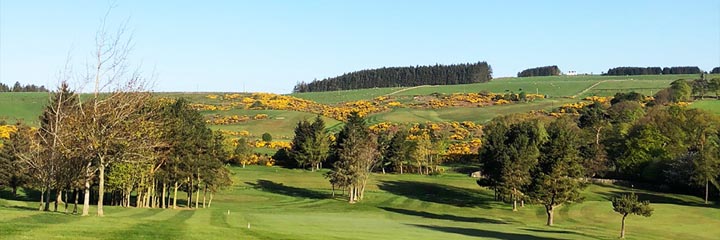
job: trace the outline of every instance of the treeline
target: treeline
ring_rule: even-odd
[[[178,206],[178,191],[187,192],[183,205],[190,207],[209,207],[216,191],[231,184],[228,171],[222,161],[229,159],[229,154],[223,149],[223,136],[208,129],[200,112],[192,110],[186,100],[159,100],[144,92],[118,90],[82,101],[78,94],[71,92],[66,84],[62,84],[46,107],[40,118],[40,127],[35,129],[18,123],[0,150],[0,185],[11,187],[15,195],[19,187],[41,191],[39,210],[50,211],[50,203],[54,201],[54,210],[58,212],[58,204],[65,202],[65,212],[69,211],[67,202],[74,202],[73,214],[78,212],[78,201],[83,202],[82,215],[89,215],[90,200],[97,202],[97,215],[103,215],[103,205],[109,204],[127,207],[174,208]]]
[[[337,77],[328,78],[321,80],[316,80],[309,83],[301,82],[294,87],[294,92],[311,92],[332,91],[358,89],[385,87],[407,87],[425,85],[448,85],[487,82],[492,79],[492,69],[485,61],[472,64],[436,65],[432,66],[400,67],[395,67],[365,70],[355,72],[347,73]]]
[[[720,74],[720,67],[716,67],[712,69],[710,73],[713,74]]]
[[[663,67],[665,68],[657,67],[618,67],[609,69],[604,75],[612,75],[616,76],[631,75],[658,75],[665,74],[663,75],[672,74],[699,74],[704,72],[698,67],[694,66],[685,66],[681,67]]]
[[[23,85],[21,83],[17,82],[11,87],[3,83],[0,83],[0,92],[48,92],[48,90],[43,85],[39,86],[33,84]]]
[[[551,66],[538,67],[529,69],[527,69],[522,71],[517,74],[518,77],[522,77],[543,76],[556,76],[561,74],[561,72],[559,68],[555,65]]]

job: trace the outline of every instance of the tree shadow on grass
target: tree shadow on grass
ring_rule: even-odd
[[[330,198],[328,194],[316,191],[303,188],[299,188],[290,186],[285,186],[281,183],[277,183],[272,181],[260,179],[256,183],[244,182],[256,189],[277,194],[295,197],[313,199],[325,199]]]
[[[490,208],[493,201],[493,197],[474,190],[439,184],[413,181],[383,181],[377,186],[382,190],[386,191],[393,194],[423,201],[451,205],[461,207],[473,207]]]
[[[523,228],[522,230],[533,232],[543,233],[560,234],[570,234],[582,236],[586,238],[598,238],[589,235],[577,232],[565,230],[559,230],[543,229],[539,229]]]
[[[527,234],[513,233],[507,233],[487,230],[479,229],[467,228],[451,227],[439,226],[427,225],[409,224],[409,225],[421,228],[450,233],[459,234],[467,236],[483,238],[488,238],[508,240],[539,240],[543,239],[554,240],[558,240],[562,238],[559,238],[540,237]]]
[[[17,196],[13,196],[13,194],[11,188],[6,188],[0,187],[0,198],[5,199],[13,200],[26,201],[31,201],[38,200],[38,203],[41,195],[41,192],[33,189],[26,188],[22,188],[22,190],[19,190]]]
[[[387,211],[401,214],[421,217],[426,218],[443,220],[447,220],[461,222],[483,223],[494,224],[507,224],[507,222],[500,220],[478,217],[467,217],[445,214],[436,214],[428,212],[403,209],[392,208],[386,207],[380,207],[380,209]]]
[[[711,204],[704,204],[703,202],[695,201],[688,201],[688,200],[666,194],[658,193],[650,193],[646,192],[634,191],[635,195],[637,195],[639,200],[644,201],[650,201],[650,203],[673,204],[686,206],[705,207],[716,208],[720,208],[720,205],[709,203]],[[628,194],[633,191],[611,191],[606,193],[600,193],[603,197],[609,201],[614,197],[618,197],[624,194]]]

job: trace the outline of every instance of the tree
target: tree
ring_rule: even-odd
[[[563,117],[551,122],[547,129],[548,139],[541,147],[538,166],[531,174],[532,181],[529,187],[529,193],[530,199],[545,206],[547,217],[547,225],[551,226],[554,220],[553,215],[555,208],[563,204],[569,203],[581,200],[580,191],[585,185],[578,179],[584,175],[578,148],[580,144],[579,129],[572,119],[567,117]]]
[[[348,119],[348,121],[340,132],[333,147],[333,152],[337,160],[334,165],[334,168],[326,175],[331,184],[348,188],[349,196],[349,203],[354,203],[363,199],[365,187],[378,155],[377,150],[377,139],[369,130],[364,123],[364,119],[359,116],[357,112],[353,112]]]
[[[717,99],[720,99],[720,78],[713,78],[708,81],[708,90],[714,92]]]
[[[720,149],[718,146],[720,143],[719,129],[720,121],[717,117],[707,112],[695,109],[687,110],[687,119],[686,124],[688,126],[689,140],[693,141],[689,151],[697,154],[692,154],[693,158],[693,163],[691,179],[697,185],[704,185],[705,191],[705,203],[708,204],[709,190],[709,186],[711,183],[716,186],[720,187],[717,180],[720,175]]]
[[[646,217],[650,217],[652,215],[653,209],[650,205],[649,201],[639,201],[638,196],[633,193],[629,194],[625,194],[620,197],[616,197],[611,200],[612,201],[613,209],[614,211],[623,215],[621,227],[620,238],[625,238],[625,221],[627,216],[631,214],[638,215]]]
[[[29,172],[24,157],[30,153],[32,144],[32,133],[28,127],[17,123],[14,127],[16,130],[9,133],[8,139],[5,139],[2,146],[0,146],[0,185],[9,186],[12,190],[13,196],[17,196],[17,189],[28,181]]]
[[[241,164],[243,168],[244,168],[247,163],[252,156],[253,155],[253,151],[252,147],[248,144],[246,139],[244,138],[240,138],[237,140],[237,144],[233,152],[233,158],[235,162]]]
[[[385,159],[388,164],[392,166],[393,171],[402,174],[404,173],[405,166],[407,159],[410,159],[409,154],[411,150],[411,142],[407,140],[408,135],[408,131],[405,129],[401,129],[396,133],[395,133],[391,139],[388,147],[387,147]]]
[[[686,102],[691,100],[692,87],[689,85],[687,81],[683,79],[679,79],[672,82],[670,88],[672,101],[677,102]]]
[[[263,133],[261,139],[265,142],[271,142],[272,140],[273,139],[271,134],[266,132],[267,133]]]
[[[315,120],[311,123],[307,120],[303,120],[298,123],[295,129],[295,136],[292,142],[292,147],[290,150],[290,155],[298,164],[296,165],[304,167],[310,166],[312,172],[321,168],[321,163],[327,159],[329,152],[329,141],[327,135],[324,130],[325,124],[321,117],[317,116]]]

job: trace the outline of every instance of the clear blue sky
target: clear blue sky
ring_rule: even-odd
[[[141,64],[146,72],[157,72],[155,91],[256,91],[289,93],[296,82],[330,77],[357,70],[387,66],[431,65],[486,61],[493,67],[495,77],[512,76],[526,68],[556,64],[564,71],[575,70],[581,73],[598,73],[617,66],[697,66],[706,71],[720,65],[720,1],[426,1],[420,0],[362,1],[118,1],[109,19],[115,24],[129,18],[134,35],[135,47],[130,59],[133,64]],[[90,57],[95,32],[109,4],[105,1],[85,0],[49,1],[17,0],[0,0],[0,82],[12,84],[16,81],[55,86],[57,72],[62,68],[69,52],[77,72]]]

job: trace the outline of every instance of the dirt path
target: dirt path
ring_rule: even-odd
[[[431,85],[419,85],[421,86],[417,86],[406,88],[401,89],[384,95],[384,96],[388,96],[392,95],[406,91],[422,87],[426,87]]]

